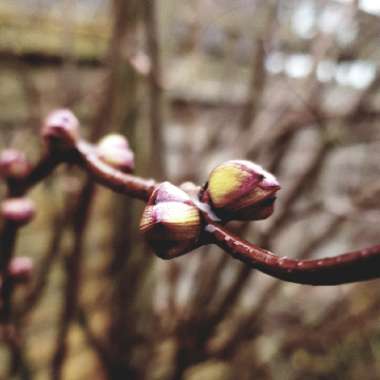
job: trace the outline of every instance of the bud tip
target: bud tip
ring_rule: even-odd
[[[3,218],[16,224],[21,226],[26,224],[30,222],[33,218],[35,214],[35,210],[34,203],[30,199],[26,198],[9,198],[2,202],[1,207],[1,213]]]
[[[42,135],[45,140],[58,142],[62,142],[66,145],[71,146],[77,142],[79,138],[79,122],[77,118],[70,110],[66,109],[57,109],[59,110],[52,111],[46,118],[43,124],[42,131]]]
[[[99,156],[102,160],[116,169],[128,173],[132,172],[134,168],[134,155],[129,147],[128,140],[123,136],[119,134],[109,134],[101,139],[97,146],[97,152]]]
[[[13,179],[17,179],[25,177],[30,171],[31,166],[26,157],[24,153],[14,149],[7,149],[2,151],[0,157],[0,176],[4,178]]]

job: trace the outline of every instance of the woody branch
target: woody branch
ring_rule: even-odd
[[[133,154],[129,149],[128,144],[120,144],[120,137],[109,139],[109,144],[103,144],[103,151],[82,139],[79,134],[79,122],[68,110],[60,110],[53,113],[47,118],[42,133],[47,145],[47,151],[39,162],[16,180],[7,183],[11,194],[21,195],[50,174],[59,163],[76,164],[90,175],[93,181],[114,191],[146,202],[147,206],[144,212],[140,228],[155,253],[162,258],[171,259],[187,253],[202,245],[215,244],[240,261],[271,276],[290,282],[313,285],[333,285],[368,280],[380,277],[380,245],[321,259],[311,260],[297,260],[282,256],[278,256],[231,233],[225,225],[229,220],[257,220],[266,218],[272,214],[277,191],[281,188],[276,179],[257,165],[246,161],[230,161],[217,167],[211,174],[208,181],[204,187],[193,186],[184,186],[189,193],[166,182],[158,183],[151,179],[144,179],[128,173],[133,169]],[[7,234],[3,226],[2,236],[4,241]]]

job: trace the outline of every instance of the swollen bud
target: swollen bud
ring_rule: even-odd
[[[97,151],[99,158],[103,160],[106,163],[118,170],[122,171],[126,173],[131,173],[134,168],[134,155],[129,146],[128,141],[125,137],[119,134],[109,134],[101,139],[97,146]]]
[[[2,202],[1,207],[1,215],[4,219],[13,223],[21,227],[29,223],[33,218],[35,214],[35,210],[34,203],[30,199],[26,198],[9,198]]]
[[[199,244],[199,240],[202,226],[202,222],[199,210],[194,204],[189,196],[182,190],[168,182],[165,182],[157,186],[152,194],[143,213],[140,225],[140,229],[148,242],[158,256],[165,259],[170,259],[184,254],[196,248]]]
[[[31,280],[33,269],[33,264],[32,260],[28,257],[16,257],[11,260],[8,269],[8,274],[16,284],[26,283]]]
[[[208,202],[217,216],[224,220],[254,220],[265,219],[273,213],[276,193],[280,188],[279,183],[275,177],[260,166],[252,162],[243,160],[230,160],[216,167],[211,173],[202,195],[202,201]]]
[[[76,144],[80,137],[79,130],[79,122],[75,115],[71,111],[67,109],[60,109],[51,112],[47,117],[44,122],[42,129],[42,135],[45,140],[50,144],[58,144],[66,148],[70,148]]]
[[[31,166],[26,157],[24,153],[14,149],[6,149],[1,153],[0,158],[0,177],[7,179],[20,179],[25,177],[31,170]]]

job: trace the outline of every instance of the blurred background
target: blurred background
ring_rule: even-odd
[[[229,227],[249,240],[282,255],[304,258],[326,256],[379,243],[380,193],[380,1],[376,0],[156,0],[1,0],[0,13],[0,149],[12,147],[26,152],[30,160],[37,160],[43,148],[39,135],[40,122],[52,108],[70,107],[81,120],[83,135],[94,142],[106,133],[116,131],[127,136],[136,154],[137,174],[178,184],[188,180],[203,185],[212,167],[231,158],[244,158],[256,161],[277,175],[282,185],[274,215],[266,221],[247,224],[231,223]],[[20,233],[16,254],[33,258],[35,268],[32,282],[17,289],[14,300],[14,322],[18,343],[15,347],[3,338],[0,347],[0,379],[163,379],[167,380],[260,379],[380,379],[380,293],[377,281],[332,287],[311,287],[282,282],[252,270],[215,248],[205,247],[172,262],[160,261],[146,248],[137,229],[143,205],[94,185],[83,173],[74,168],[61,167],[29,195],[37,204],[37,219]],[[1,198],[6,187],[0,184]]]

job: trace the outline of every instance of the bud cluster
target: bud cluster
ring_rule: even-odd
[[[186,184],[182,187],[196,198],[198,196],[200,202],[194,201],[189,195],[179,188],[167,182],[158,185],[152,194],[143,213],[140,225],[140,229],[148,242],[158,256],[167,260],[184,254],[208,242],[201,238],[204,224],[201,214],[204,212],[225,222],[232,220],[258,220],[267,218],[273,213],[276,193],[281,188],[276,178],[258,165],[249,161],[239,160],[232,160],[217,166],[211,173],[205,186],[200,190],[192,185]]]

